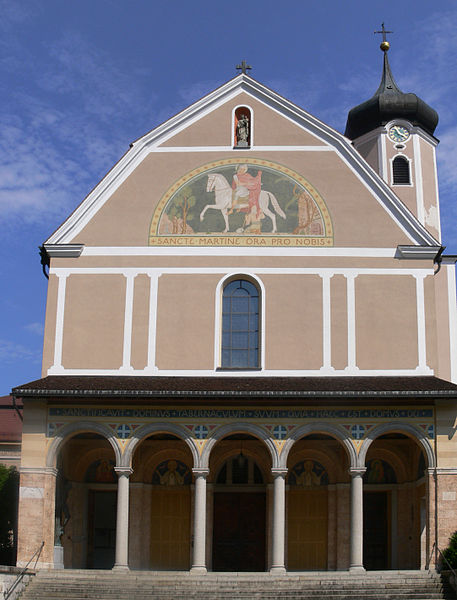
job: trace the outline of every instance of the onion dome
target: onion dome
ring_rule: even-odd
[[[437,112],[416,95],[412,93],[403,93],[398,87],[393,77],[390,67],[387,54],[390,44],[384,39],[380,46],[384,54],[383,72],[381,82],[373,97],[361,104],[351,109],[348,114],[345,134],[349,139],[354,139],[387,123],[396,118],[406,120],[420,127],[432,136],[438,123],[438,116]]]

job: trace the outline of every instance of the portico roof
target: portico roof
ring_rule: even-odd
[[[88,376],[49,376],[14,388],[11,393],[17,397],[54,397],[80,399],[97,397],[104,398],[146,398],[183,400],[193,398],[248,399],[258,399],[263,401],[276,398],[301,403],[305,400],[320,398],[330,400],[347,399],[410,399],[430,401],[434,398],[457,398],[457,385],[447,381],[431,376],[389,377],[382,376],[360,377],[355,376],[339,377],[274,377],[252,376],[215,376],[206,377]]]

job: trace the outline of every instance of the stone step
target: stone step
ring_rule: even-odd
[[[22,595],[23,600],[232,600],[280,600],[285,599],[305,600],[317,600],[321,598],[327,600],[432,600],[455,599],[453,594],[437,573],[424,571],[388,571],[360,574],[327,572],[289,573],[279,576],[266,573],[209,573],[205,575],[193,575],[188,572],[139,572],[131,571],[124,574],[108,571],[68,570],[64,571],[40,571]]]

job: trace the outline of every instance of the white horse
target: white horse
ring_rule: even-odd
[[[229,229],[228,211],[232,208],[232,189],[224,176],[218,173],[213,173],[208,175],[208,179],[206,191],[209,192],[215,191],[215,204],[207,204],[199,215],[202,222],[205,214],[208,209],[213,209],[220,210],[223,216],[225,223],[225,229],[223,233],[227,233]],[[277,233],[276,216],[269,208],[269,204],[271,200],[274,211],[283,218],[286,219],[286,216],[280,206],[275,196],[270,192],[262,190],[259,196],[259,207],[262,212],[271,219],[273,226],[272,233]]]

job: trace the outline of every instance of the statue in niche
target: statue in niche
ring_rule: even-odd
[[[317,474],[314,469],[314,462],[311,460],[305,460],[303,466],[303,470],[296,478],[296,485],[307,487],[316,487],[321,485],[321,480],[322,474]]]
[[[68,504],[68,498],[71,488],[71,482],[59,473],[56,484],[55,518],[54,546],[62,546],[62,537],[64,534],[66,526],[71,516]]]
[[[178,465],[176,460],[169,460],[167,465],[167,469],[163,475],[160,475],[160,484],[165,486],[169,486],[184,485],[184,476],[179,473],[177,469]]]
[[[239,119],[236,126],[236,147],[249,147],[249,133],[250,125],[248,116],[246,114],[242,114]]]

